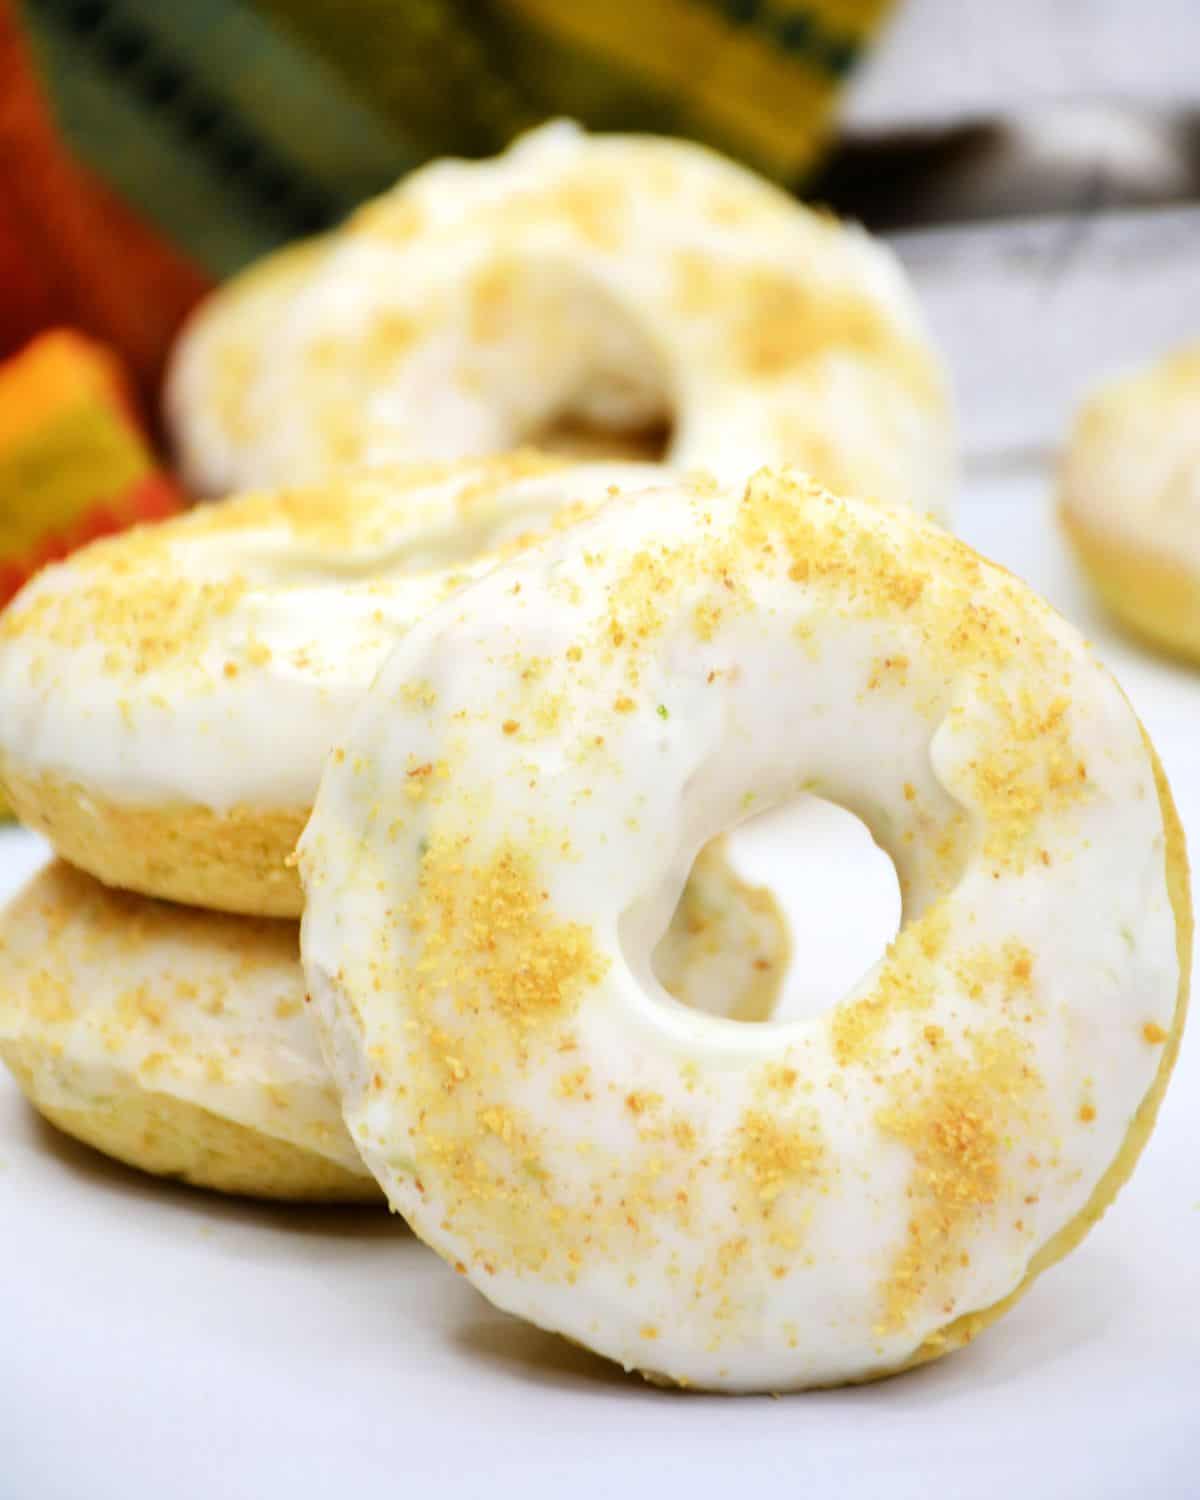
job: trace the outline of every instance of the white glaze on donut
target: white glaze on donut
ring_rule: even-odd
[[[363,209],[304,262],[269,263],[204,307],[179,344],[169,384],[168,408],[187,476],[205,490],[303,480],[349,463],[474,456],[529,442],[564,415],[619,429],[674,422],[667,460],[679,468],[704,467],[739,481],[763,462],[793,461],[846,492],[906,502],[930,514],[945,514],[952,481],[952,441],[944,381],[903,273],[889,251],[862,232],[797,204],[756,176],[699,146],[654,137],[591,136],[561,121],[533,132],[493,162],[442,161],[418,172]]]
[[[240,449],[254,434],[248,423],[247,397],[257,377],[260,360],[277,337],[295,297],[303,289],[329,244],[325,237],[289,245],[239,274],[193,316],[175,350],[164,397],[181,437],[180,461],[185,481],[198,493],[223,496],[259,483],[250,474]]]
[[[235,807],[306,808],[312,802],[323,761],[342,723],[397,636],[437,602],[494,564],[498,555],[576,504],[596,504],[618,483],[635,484],[662,476],[655,466],[592,464],[573,467],[526,453],[477,463],[351,476],[310,489],[244,497],[94,545],[41,573],[6,611],[0,624],[0,760],[22,776],[50,775],[140,806],[184,802],[223,812]]]
[[[1021,1285],[1035,1254],[1084,1211],[1156,1081],[1181,981],[1153,762],[1130,708],[1077,633],[1013,578],[912,515],[841,502],[786,474],[757,476],[744,494],[698,481],[621,501],[505,565],[424,619],[387,662],[328,767],[300,855],[307,895],[302,954],[351,1132],[396,1209],[495,1303],[632,1366],[683,1382],[730,1390],[781,1389],[871,1376],[928,1351],[960,1315],[991,1307]],[[819,1017],[754,1026],[679,1007],[655,982],[649,962],[697,850],[715,833],[809,788],[859,815],[897,865],[907,923],[885,958],[843,1002]]]

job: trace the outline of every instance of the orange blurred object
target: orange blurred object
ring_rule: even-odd
[[[152,411],[168,347],[185,314],[212,283],[200,269],[132,211],[108,187],[75,160],[59,136],[10,0],[0,0],[0,179],[5,187],[0,233],[0,356],[10,354],[46,328],[69,324],[117,350]]]
[[[0,609],[35,570],[87,542],[140,521],[160,519],[178,512],[183,506],[182,492],[158,462],[139,424],[121,365],[107,350],[70,330],[55,330],[39,336],[19,354],[0,365]]]

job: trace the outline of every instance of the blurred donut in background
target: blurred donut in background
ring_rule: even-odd
[[[1082,407],[1075,422],[1060,474],[1059,513],[1064,528],[1092,584],[1115,615],[1145,638],[1170,651],[1200,661],[1200,344],[1194,344],[1098,388]]]
[[[591,135],[561,120],[525,136],[499,157],[481,162],[441,160],[403,180],[318,243],[290,248],[238,278],[203,305],[180,338],[167,381],[166,408],[184,474],[203,493],[308,480],[353,465],[477,457],[527,444],[577,447],[581,431],[601,452],[662,458],[681,471],[700,467],[736,482],[764,463],[794,462],[846,493],[890,498],[944,520],[953,482],[953,434],[945,379],[906,278],[889,250],[860,230],[800,205],[735,163],[689,143],[648,136]]]

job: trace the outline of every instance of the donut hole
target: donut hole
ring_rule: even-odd
[[[663,462],[673,439],[673,425],[665,418],[631,427],[608,426],[572,413],[562,413],[542,428],[534,431],[529,440],[533,446],[553,455],[581,461],[612,461]]]
[[[507,441],[578,460],[663,461],[673,444],[676,400],[674,375],[658,338],[637,311],[636,304],[581,266],[553,255],[532,253],[488,262],[470,291],[478,346],[473,356],[472,387],[486,392],[489,410],[504,413]]]
[[[667,929],[651,954],[652,974],[674,1000],[693,1009],[747,1023],[805,1019],[832,1009],[881,958],[901,927],[902,902],[896,867],[859,819],[841,807],[807,794],[712,840],[697,856]]]

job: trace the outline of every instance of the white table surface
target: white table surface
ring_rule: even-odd
[[[960,1355],[878,1386],[779,1399],[710,1397],[657,1391],[558,1340],[497,1313],[396,1222],[373,1212],[272,1210],[150,1181],[64,1139],[37,1122],[5,1075],[0,1096],[0,1500],[320,1500],[519,1495],[525,1500],[623,1495],[788,1497],[1107,1500],[1139,1494],[1168,1500],[1200,1494],[1200,1041],[1185,1045],[1158,1129],[1131,1184],[1081,1250],[1039,1282],[1012,1314]],[[1050,524],[1044,477],[1029,470],[974,479],[960,510],[961,533],[1024,576],[1097,639],[1159,746],[1195,849],[1200,847],[1200,675],[1154,658],[1113,633],[1094,612]],[[12,889],[43,853],[33,836],[0,830],[0,894]]]

